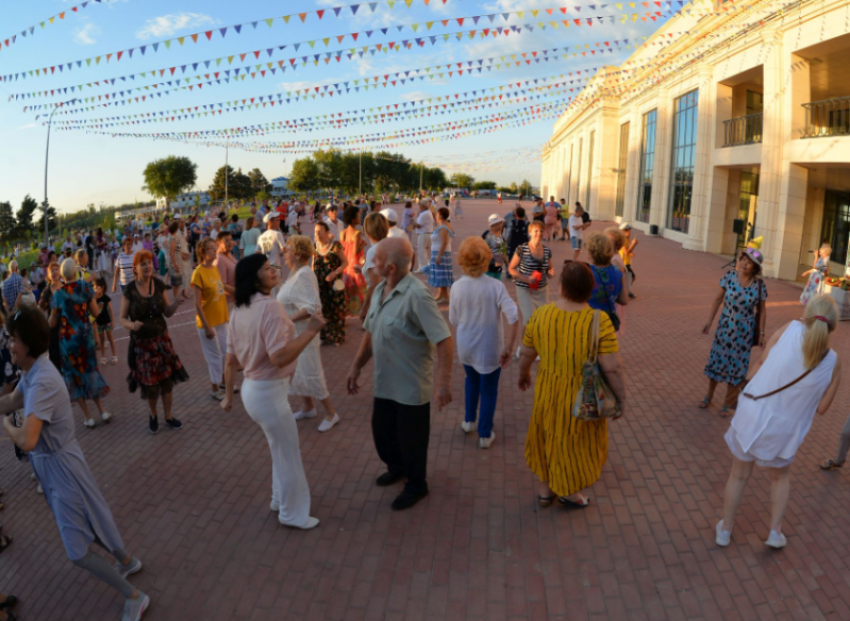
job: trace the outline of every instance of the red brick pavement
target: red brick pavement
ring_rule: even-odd
[[[850,620],[850,569],[845,555],[850,541],[850,472],[820,473],[816,462],[831,455],[850,402],[850,388],[842,388],[830,413],[816,421],[792,471],[793,491],[785,522],[790,544],[783,552],[768,552],[761,543],[767,533],[769,490],[765,473],[756,473],[747,491],[730,549],[717,549],[712,538],[730,460],[722,438],[728,422],[695,407],[706,386],[702,371],[712,340],[700,334],[724,261],[720,257],[683,251],[675,242],[641,236],[635,263],[637,301],[628,307],[621,347],[626,365],[630,407],[627,418],[611,426],[611,451],[601,479],[592,489],[593,505],[582,512],[536,507],[534,480],[525,464],[523,448],[533,394],[516,391],[516,364],[503,373],[496,423],[497,441],[489,451],[478,450],[476,436],[462,434],[463,370],[455,365],[452,406],[433,415],[429,461],[431,496],[412,510],[396,514],[388,507],[398,488],[375,488],[373,478],[382,471],[370,435],[370,393],[353,398],[344,393],[344,376],[363,332],[351,321],[346,346],[322,351],[331,394],[344,420],[326,436],[316,432],[316,421],[300,422],[301,447],[320,527],[307,533],[282,528],[268,508],[271,465],[264,437],[239,404],[227,415],[208,397],[207,373],[189,310],[171,319],[172,336],[193,380],[175,391],[175,408],[186,427],[148,436],[144,402],[126,392],[124,364],[104,371],[114,391],[106,400],[115,422],[90,431],[78,420],[77,435],[129,548],[146,566],[132,581],[152,596],[151,620],[210,619],[565,619]],[[0,457],[0,485],[5,490],[2,526],[16,541],[0,558],[0,590],[20,596],[19,615],[25,620],[118,619],[121,598],[67,561],[51,516],[24,466],[15,461],[8,443]],[[769,280],[768,329],[773,330],[799,314],[798,288]],[[457,240],[483,231],[496,203],[467,201]],[[847,325],[839,327],[834,343],[843,356],[850,348]],[[568,244],[553,243],[556,259],[566,257]],[[118,340],[122,362],[127,341]]]

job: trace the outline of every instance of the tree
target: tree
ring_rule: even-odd
[[[39,228],[40,229],[44,227],[45,211],[47,212],[48,228],[50,230],[54,229],[57,224],[57,219],[58,215],[55,208],[48,203],[50,202],[43,202],[39,206],[39,210],[41,213]]]
[[[449,182],[453,187],[470,189],[474,185],[475,181],[473,177],[467,174],[463,173],[455,173],[450,177]]]
[[[26,195],[17,214],[16,229],[14,234],[21,236],[33,230],[33,218],[38,205],[37,201],[29,195]]]
[[[252,198],[253,194],[251,179],[240,170],[236,171],[228,165],[220,167],[216,172],[212,184],[209,189],[210,198],[214,201],[223,200],[226,193],[228,200]],[[225,186],[225,175],[227,178],[227,183]]]
[[[15,229],[16,224],[12,206],[10,202],[0,202],[0,238],[4,241],[9,241]]]
[[[526,179],[524,179],[518,188],[518,192],[522,194],[527,197],[533,194],[533,189],[531,183]]]
[[[483,190],[496,190],[496,183],[491,181],[478,181],[472,185],[471,189],[476,191]]]
[[[317,190],[321,187],[320,182],[320,175],[318,165],[311,157],[294,160],[290,177],[289,187],[296,192],[312,192]]]
[[[166,198],[166,210],[174,198],[180,194],[192,188],[197,180],[197,165],[187,157],[170,156],[164,159],[156,160],[148,164],[143,173],[145,184],[142,189],[148,192],[155,198]]]
[[[272,185],[258,168],[255,168],[248,173],[252,190],[251,198],[256,198],[259,193],[263,192],[267,193],[271,191]]]

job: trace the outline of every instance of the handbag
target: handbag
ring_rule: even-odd
[[[755,327],[753,337],[752,346],[758,346],[760,343],[761,334],[760,333],[759,327],[761,323],[761,304],[763,281],[758,279],[759,286],[755,314]]]
[[[572,416],[583,421],[597,421],[617,417],[620,413],[620,404],[604,377],[598,365],[598,353],[600,322],[601,311],[595,310],[593,316],[590,339],[590,352],[588,358],[583,364],[581,372],[581,381],[572,412]]]

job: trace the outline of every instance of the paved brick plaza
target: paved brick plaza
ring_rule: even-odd
[[[783,552],[768,552],[761,542],[767,535],[769,489],[765,474],[757,471],[745,496],[731,547],[722,551],[713,542],[729,460],[722,437],[729,422],[695,407],[706,387],[702,373],[712,339],[700,334],[724,261],[714,256],[689,252],[664,239],[641,237],[635,265],[637,300],[627,309],[622,347],[629,394],[628,418],[611,425],[611,452],[601,480],[589,491],[594,503],[584,511],[536,507],[534,481],[525,464],[523,448],[533,394],[517,392],[515,363],[503,374],[496,421],[497,441],[489,451],[477,449],[477,436],[462,433],[463,370],[455,365],[452,405],[444,412],[433,411],[429,464],[431,496],[410,511],[395,514],[388,506],[400,488],[376,488],[372,479],[383,470],[372,445],[370,426],[371,389],[354,399],[345,394],[344,379],[362,333],[358,321],[349,321],[345,347],[321,349],[331,394],[344,421],[325,436],[316,431],[317,420],[300,422],[301,449],[320,526],[309,533],[282,528],[268,508],[272,467],[265,439],[239,403],[226,414],[208,396],[208,377],[189,306],[171,320],[171,336],[193,379],[175,392],[175,414],[185,422],[183,431],[147,435],[147,405],[126,390],[126,340],[118,340],[120,365],[104,371],[113,391],[105,401],[116,420],[87,431],[78,412],[77,435],[129,548],[146,566],[131,581],[152,596],[149,620],[302,619],[583,619],[850,620],[850,528],[850,471],[821,473],[816,464],[833,453],[850,404],[850,388],[842,387],[830,413],[817,420],[795,463],[785,527],[789,543]],[[19,616],[24,620],[119,619],[123,602],[117,594],[68,562],[49,510],[30,479],[28,466],[16,462],[10,443],[0,456],[0,486],[5,492],[2,525],[15,542],[0,558],[0,590],[20,596]],[[768,331],[799,315],[799,288],[768,280]],[[487,215],[497,210],[494,201],[466,202],[456,241],[485,230]],[[850,352],[848,325],[841,325],[833,342],[841,356]],[[557,265],[567,255],[569,243],[552,243]]]

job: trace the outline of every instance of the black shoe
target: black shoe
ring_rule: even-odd
[[[384,473],[377,478],[375,482],[377,486],[384,487],[392,485],[405,477],[401,474],[395,474],[389,471]]]
[[[155,435],[158,431],[158,418],[152,417],[149,416],[149,430],[150,434]]]
[[[633,293],[629,293],[628,296],[631,299],[635,299],[636,297]]]
[[[428,489],[418,492],[403,491],[393,502],[391,506],[392,510],[398,511],[407,509],[412,507],[429,494]]]
[[[166,419],[165,422],[167,426],[174,430],[178,430],[182,429],[183,425],[178,419],[173,417],[170,419]]]
[[[222,382],[219,386],[219,388],[223,391],[227,390],[226,389],[226,385],[223,383]],[[234,387],[233,393],[235,394],[239,394],[240,390],[238,387]]]

